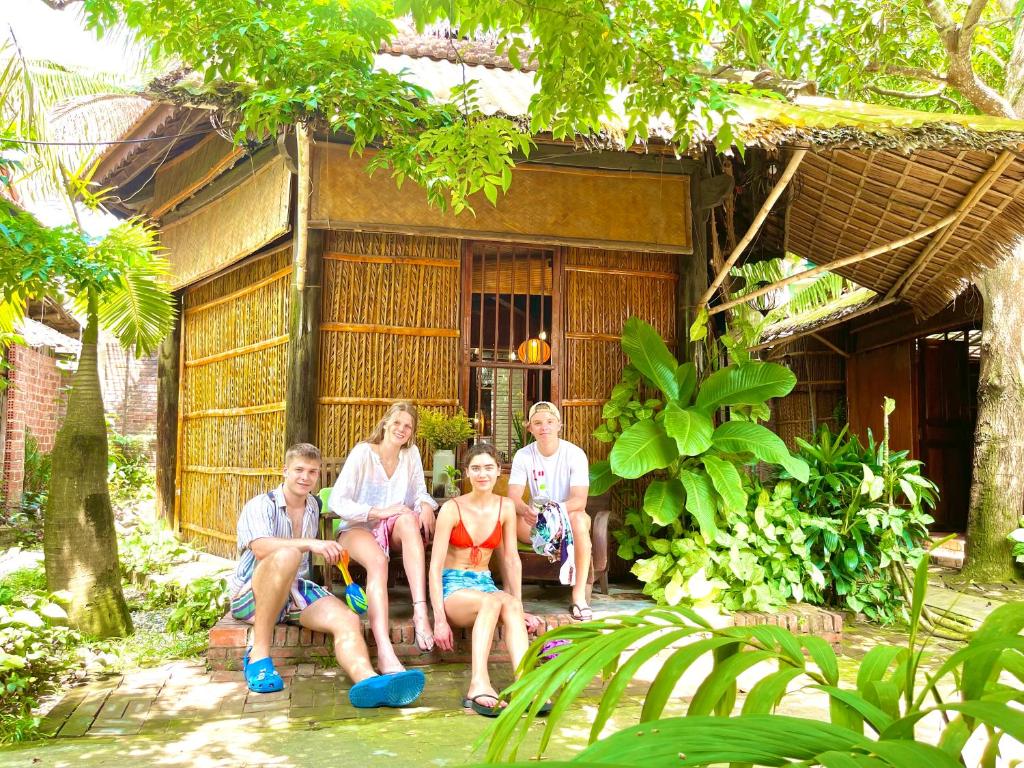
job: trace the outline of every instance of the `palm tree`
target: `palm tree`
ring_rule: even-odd
[[[90,192],[89,173],[69,174],[60,166],[76,225],[48,228],[15,204],[13,194],[0,199],[0,340],[23,315],[26,302],[33,298],[74,299],[87,318],[78,368],[72,379],[65,420],[57,434],[52,455],[53,472],[44,521],[44,559],[49,590],[71,592],[70,621],[80,630],[102,637],[124,635],[132,631],[130,616],[122,593],[112,507],[107,486],[108,449],[101,388],[97,365],[97,338],[100,325],[107,329],[126,347],[141,355],[152,352],[171,328],[174,316],[173,301],[162,280],[169,267],[159,254],[155,231],[137,218],[120,223],[100,239],[89,237],[81,227],[76,199],[95,209],[102,203],[101,196]],[[26,136],[43,137],[38,123],[11,106],[12,99],[31,109],[39,107],[29,95],[36,92],[29,67],[15,55],[0,67],[0,150],[7,149]],[[12,170],[13,163],[0,161],[0,170]],[[10,186],[10,173],[4,173],[3,184]],[[44,170],[49,166],[45,159],[38,161]]]

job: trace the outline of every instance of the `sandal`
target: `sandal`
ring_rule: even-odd
[[[421,694],[425,684],[424,672],[418,669],[373,676],[353,685],[348,694],[350,702],[356,708],[375,708],[384,706],[397,708],[407,706],[415,701]]]
[[[271,656],[252,662],[249,659],[251,648],[246,651],[243,661],[244,675],[249,690],[256,693],[270,693],[283,690],[284,686],[283,680],[275,668]]]
[[[462,707],[471,709],[476,713],[485,717],[494,718],[498,717],[505,708],[501,702],[497,694],[482,693],[472,697],[467,697],[462,700]],[[479,699],[493,699],[496,703],[490,706],[481,703]]]
[[[592,609],[588,606],[583,606],[573,603],[570,607],[569,613],[571,618],[575,621],[580,622],[591,621],[593,618],[593,614]]]

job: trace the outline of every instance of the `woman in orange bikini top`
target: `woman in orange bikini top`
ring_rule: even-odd
[[[472,658],[470,686],[462,705],[483,715],[494,716],[500,712],[501,704],[488,676],[488,658],[496,628],[500,620],[514,672],[528,646],[527,620],[521,602],[521,564],[517,548],[515,508],[510,499],[492,492],[500,470],[500,461],[492,445],[480,444],[470,448],[465,457],[465,469],[473,490],[444,504],[438,514],[428,576],[429,591],[433,610],[435,643],[442,650],[454,650],[452,627],[472,627]],[[501,552],[504,591],[498,589],[487,567],[495,549]],[[540,624],[533,616],[530,624]]]

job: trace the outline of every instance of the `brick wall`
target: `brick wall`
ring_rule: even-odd
[[[157,379],[157,354],[137,360],[131,351],[124,350],[116,340],[102,333],[98,350],[105,411],[113,416],[113,426],[122,434],[154,433],[156,428]]]
[[[26,429],[31,430],[42,452],[48,452],[52,449],[56,432],[63,417],[65,402],[62,389],[66,383],[64,372],[57,368],[55,359],[44,349],[39,350],[13,344],[8,350],[8,385],[6,394],[5,413],[0,414],[5,420],[3,454],[2,494],[8,506],[16,506],[20,503],[24,477],[24,454]]]

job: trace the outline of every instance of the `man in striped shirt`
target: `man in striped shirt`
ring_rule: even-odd
[[[275,623],[290,623],[332,635],[335,654],[339,664],[353,682],[348,698],[356,707],[405,706],[419,697],[425,682],[421,670],[409,670],[387,675],[377,675],[371,666],[360,619],[343,602],[309,579],[311,554],[321,555],[330,566],[338,563],[343,551],[338,542],[317,539],[319,507],[315,493],[322,459],[317,447],[301,442],[286,451],[282,485],[249,501],[243,508],[238,523],[238,546],[242,556],[231,582],[231,612],[236,618],[253,624],[252,643],[244,659],[245,679],[253,692],[271,692],[283,689],[283,681],[273,666],[270,649]]]

